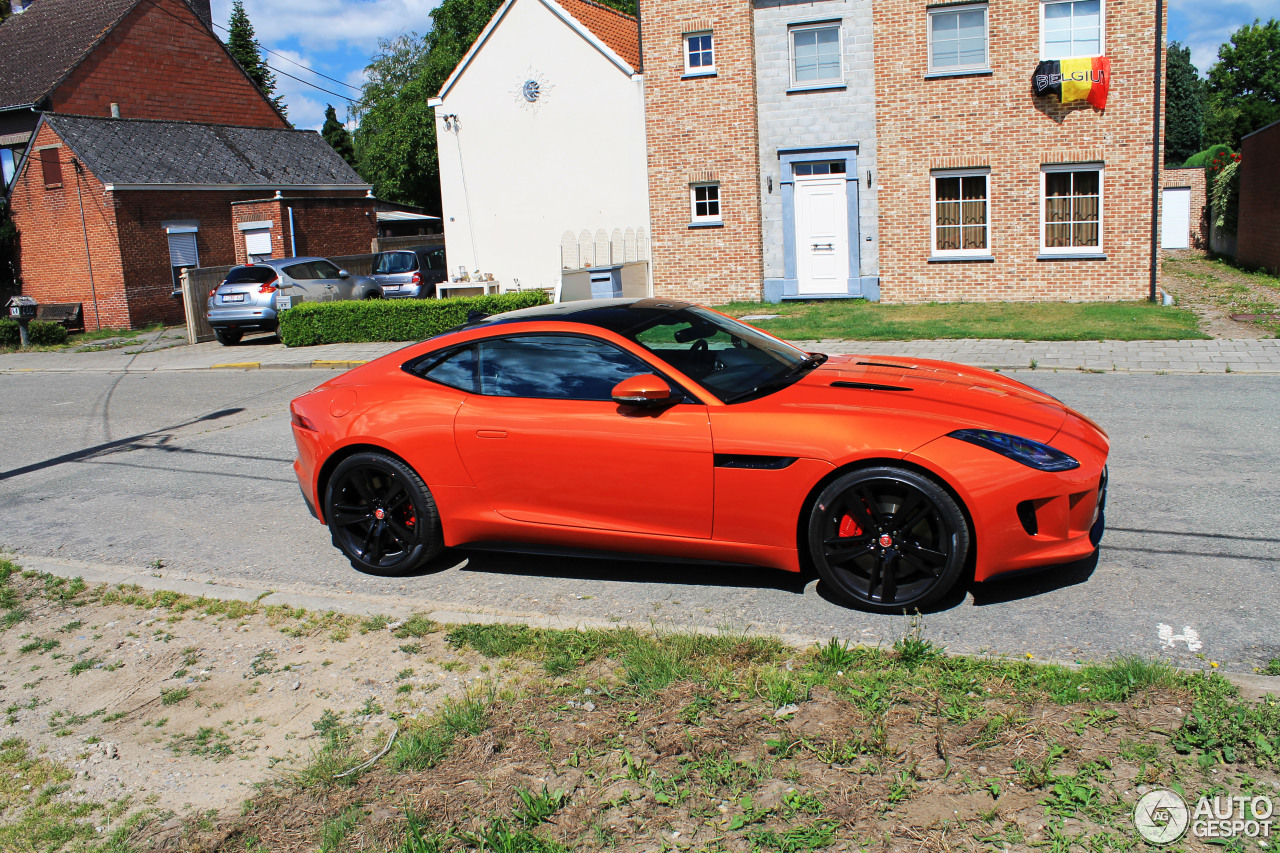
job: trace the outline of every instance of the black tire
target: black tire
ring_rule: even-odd
[[[214,331],[215,337],[219,343],[225,346],[229,346],[239,343],[243,336],[243,332],[235,329],[226,329],[216,328]]]
[[[932,479],[909,469],[888,466],[857,470],[839,477],[821,491],[811,510],[808,525],[808,541],[812,563],[829,590],[844,604],[881,613],[903,613],[925,607],[942,597],[955,585],[965,565],[971,538],[965,515],[950,494]]]
[[[362,299],[366,300],[379,299],[383,298],[383,294],[381,290],[374,289],[366,292]]]
[[[383,575],[402,575],[417,570],[439,555],[443,548],[443,539],[437,509],[428,487],[414,470],[396,458],[377,452],[361,452],[348,457],[339,464],[329,479],[324,495],[324,511],[334,545],[346,555],[355,569],[365,573]]]

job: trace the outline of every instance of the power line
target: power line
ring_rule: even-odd
[[[267,48],[255,39],[255,44],[259,49],[284,59],[289,62],[307,71],[330,81],[346,87],[358,92],[363,91],[358,87],[344,82],[344,81],[336,79],[294,60],[286,55]],[[215,22],[214,26],[229,33],[229,28]]]
[[[357,100],[341,94],[323,88],[315,84],[281,70],[264,62],[268,68],[277,73],[316,89],[351,103],[357,103]]]

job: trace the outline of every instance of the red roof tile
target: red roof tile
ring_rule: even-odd
[[[640,71],[639,26],[636,18],[590,0],[555,0],[558,4],[573,16],[636,71]]]

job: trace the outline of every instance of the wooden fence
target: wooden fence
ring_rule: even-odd
[[[221,283],[233,266],[226,265],[206,268],[186,268],[182,274],[182,290],[188,339],[191,344],[213,340],[214,333],[206,318],[209,293]],[[352,275],[371,275],[375,254],[359,254],[361,255],[335,256],[328,259]]]

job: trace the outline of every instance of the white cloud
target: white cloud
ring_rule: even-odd
[[[245,7],[260,42],[273,48],[276,43],[292,38],[309,50],[331,50],[339,47],[360,49],[371,54],[380,38],[391,38],[405,31],[426,32],[430,27],[430,15],[440,0],[245,0]],[[224,25],[230,18],[231,0],[212,0],[213,20]]]
[[[1170,39],[1180,41],[1191,48],[1191,59],[1203,76],[1217,60],[1219,46],[1228,41],[1237,29],[1258,19],[1265,21],[1277,15],[1276,0],[1234,0],[1230,2],[1206,3],[1201,0],[1170,0],[1169,14],[1170,22]]]

